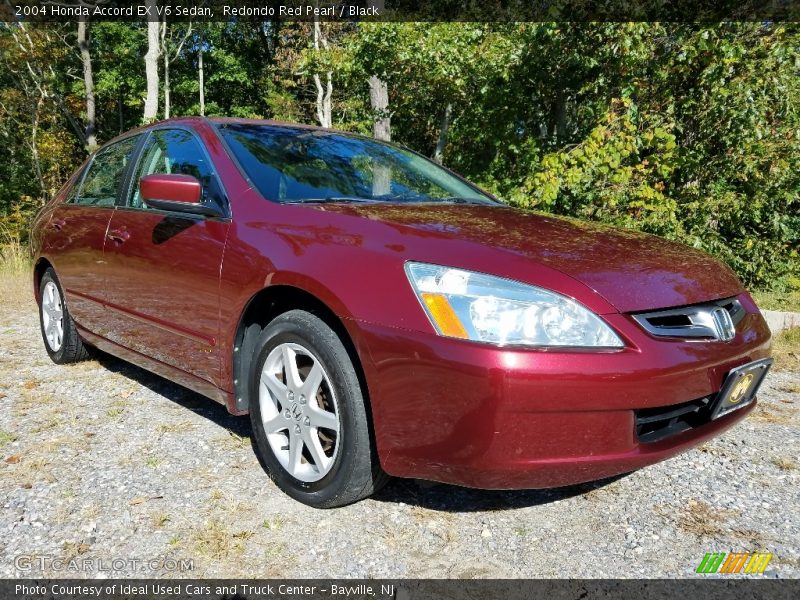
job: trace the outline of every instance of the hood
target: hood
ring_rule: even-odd
[[[741,294],[742,287],[735,275],[726,265],[698,250],[651,235],[566,218],[527,212],[500,206],[413,204],[376,204],[325,205],[325,211],[347,213],[389,225],[409,234],[468,242],[521,256],[572,277],[595,291],[622,313],[693,304]]]

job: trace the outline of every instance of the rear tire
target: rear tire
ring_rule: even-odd
[[[52,361],[57,364],[64,364],[81,361],[89,358],[89,353],[86,345],[79,335],[75,324],[68,311],[63,290],[52,268],[48,268],[41,278],[39,288],[39,305],[40,327],[45,348]]]
[[[280,489],[300,502],[316,508],[328,508],[346,505],[367,497],[381,487],[388,480],[379,467],[376,450],[370,436],[369,417],[360,382],[350,357],[341,340],[325,322],[306,311],[292,310],[277,317],[265,328],[256,344],[255,358],[250,376],[250,415],[256,447],[270,476]]]

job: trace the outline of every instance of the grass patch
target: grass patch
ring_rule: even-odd
[[[21,274],[27,272],[30,268],[31,263],[28,248],[21,243],[19,236],[14,234],[11,230],[0,224],[0,273],[7,274]]]
[[[106,412],[106,414],[109,418],[116,419],[121,417],[125,411],[127,406],[126,402],[122,400],[116,400]]]
[[[49,419],[44,422],[37,425],[30,431],[33,433],[40,433],[52,429],[57,428],[63,425],[62,419],[54,417]]]
[[[787,292],[771,292],[767,291],[759,292],[753,292],[752,296],[760,308],[766,310],[800,312],[800,289]]]
[[[32,302],[33,298],[30,274],[32,268],[28,250],[8,228],[0,225],[0,305],[6,309],[15,309],[20,308]]]
[[[0,305],[5,313],[9,313],[9,315],[27,307],[33,307],[34,303],[34,297],[32,285],[29,273],[25,272],[16,273],[7,271],[0,267]],[[13,324],[10,320],[7,325]]]
[[[202,556],[215,560],[223,560],[233,555],[241,555],[244,551],[244,542],[252,535],[248,532],[230,532],[220,520],[211,520],[206,523],[202,529],[196,532],[194,540],[196,551]]]
[[[13,442],[17,440],[17,435],[0,429],[0,448],[8,444]]]
[[[727,530],[726,523],[732,518],[739,514],[734,510],[715,508],[703,501],[689,500],[678,521],[680,528],[687,532],[702,537],[716,537],[724,534]]]
[[[765,403],[760,403],[755,411],[748,417],[756,421],[778,425],[792,425],[796,420],[797,416],[796,409]]]
[[[773,337],[773,343],[772,352],[775,359],[775,368],[780,369],[795,370],[800,369],[800,328],[792,328],[781,332]]]
[[[264,558],[268,561],[272,561],[277,559],[284,560],[287,558],[287,551],[288,545],[284,542],[279,542],[277,543],[273,543],[266,547],[264,551]],[[290,561],[294,563],[295,557],[289,556]]]
[[[196,425],[190,422],[186,421],[181,421],[176,423],[162,424],[157,427],[157,433],[182,433],[191,431],[196,429]]]
[[[51,464],[46,458],[40,457],[29,458],[27,455],[23,456],[15,455],[6,459],[6,463],[15,465],[11,475],[14,482],[28,488],[28,485],[38,481],[45,481],[52,484],[56,481],[51,469]]]
[[[786,471],[798,470],[798,463],[794,460],[788,457],[773,457],[771,460],[772,463],[781,470]]]
[[[265,519],[262,524],[262,528],[269,530],[278,530],[282,528],[286,522],[284,517],[280,516],[276,516],[276,517]]]
[[[212,440],[211,439],[211,444],[218,448],[234,450],[247,449],[251,447],[250,436],[242,436],[230,431],[229,431],[227,435],[223,437],[218,437]]]
[[[152,515],[151,520],[154,528],[159,529],[163,528],[166,524],[170,522],[171,520],[170,516],[166,513],[160,512]]]

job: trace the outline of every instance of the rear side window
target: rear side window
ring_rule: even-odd
[[[111,207],[115,205],[117,196],[125,173],[140,136],[132,136],[105,147],[99,151],[90,165],[76,195],[72,197],[71,201],[78,204]]]
[[[143,203],[140,195],[139,180],[146,175],[157,174],[180,174],[194,176],[202,185],[203,202],[214,203],[221,208],[225,208],[222,191],[212,168],[200,143],[191,132],[181,129],[160,129],[153,132],[142,152],[134,175],[132,188],[127,205],[133,208],[147,208]]]

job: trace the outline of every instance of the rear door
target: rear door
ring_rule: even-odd
[[[215,203],[228,214],[228,203],[214,168],[201,142],[191,130],[180,128],[161,128],[151,132],[142,150],[123,203],[117,208],[109,225],[105,254],[109,295],[110,339],[131,349],[218,385],[219,381],[219,281],[225,243],[230,224],[229,218],[210,218],[152,209],[144,205],[139,194],[139,180],[145,175],[178,173],[195,176],[202,184],[204,202]]]
[[[118,196],[137,144],[141,140],[141,135],[134,135],[108,145],[101,149],[90,162],[65,200],[56,207],[49,222],[44,252],[51,260],[64,290],[71,315],[79,326],[103,336],[105,324],[103,303],[105,291],[106,264],[103,255],[104,246],[108,225],[114,212]]]

